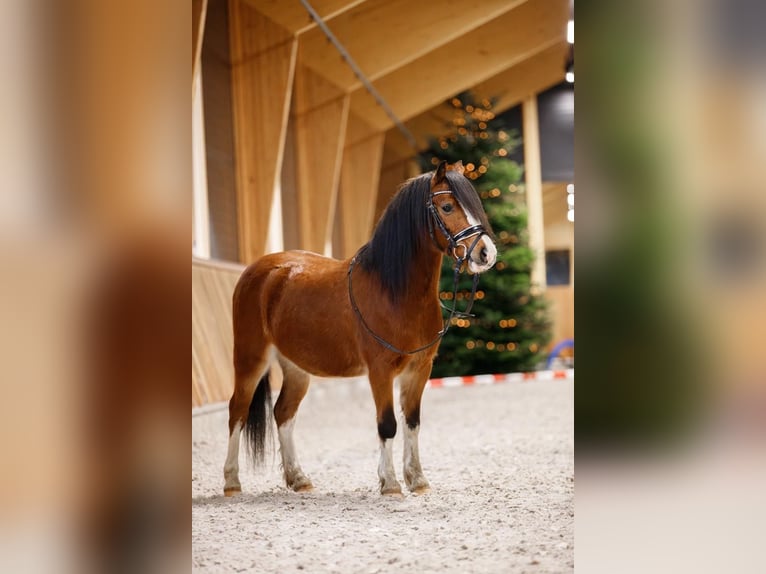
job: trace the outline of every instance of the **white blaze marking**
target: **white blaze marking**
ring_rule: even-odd
[[[486,234],[483,234],[480,241],[474,248],[471,258],[468,263],[470,270],[475,273],[480,273],[488,270],[495,264],[497,252],[496,247]],[[468,210],[463,208],[464,213],[470,226],[480,225],[479,220]],[[481,263],[473,260],[473,254],[478,255],[481,251],[483,245],[487,252],[487,263]],[[475,238],[468,238],[470,242]]]

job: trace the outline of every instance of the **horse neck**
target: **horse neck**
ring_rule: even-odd
[[[436,300],[441,272],[442,260],[442,254],[434,249],[430,246],[423,245],[418,251],[413,259],[410,272],[410,280],[408,283],[408,290],[405,300],[416,305],[421,305],[432,300]]]

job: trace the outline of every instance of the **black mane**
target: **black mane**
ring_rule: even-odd
[[[358,258],[359,265],[366,270],[377,274],[384,289],[394,302],[406,294],[413,261],[426,241],[431,241],[428,232],[428,221],[427,200],[430,193],[433,171],[405,181],[387,207],[377,224],[370,240],[360,251]],[[446,171],[447,182],[454,197],[463,208],[476,216],[487,231],[491,234],[490,226],[478,196],[472,185],[465,177],[454,171]]]

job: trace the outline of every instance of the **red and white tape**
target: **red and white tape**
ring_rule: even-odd
[[[497,374],[490,374],[456,377],[449,377],[433,379],[429,380],[427,386],[431,388],[438,388],[481,385],[489,385],[507,382],[540,381],[548,381],[556,379],[574,379],[574,369],[566,369],[562,370],[548,370],[519,373]]]

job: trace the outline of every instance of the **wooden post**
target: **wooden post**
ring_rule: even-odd
[[[194,100],[196,90],[194,88],[196,77],[199,72],[199,68],[201,48],[204,35],[205,21],[207,10],[207,0],[192,0],[192,94],[192,99]]]
[[[531,95],[524,100],[522,107],[523,135],[526,200],[528,215],[529,243],[535,254],[535,260],[531,275],[532,284],[537,286],[541,290],[545,290],[546,286],[544,229],[540,145],[537,100],[536,95]]]
[[[297,41],[290,32],[277,25],[241,0],[229,0],[232,67],[232,95],[233,99],[239,231],[239,256],[243,263],[251,262],[264,253],[266,248],[273,203],[281,170],[297,51]]]

